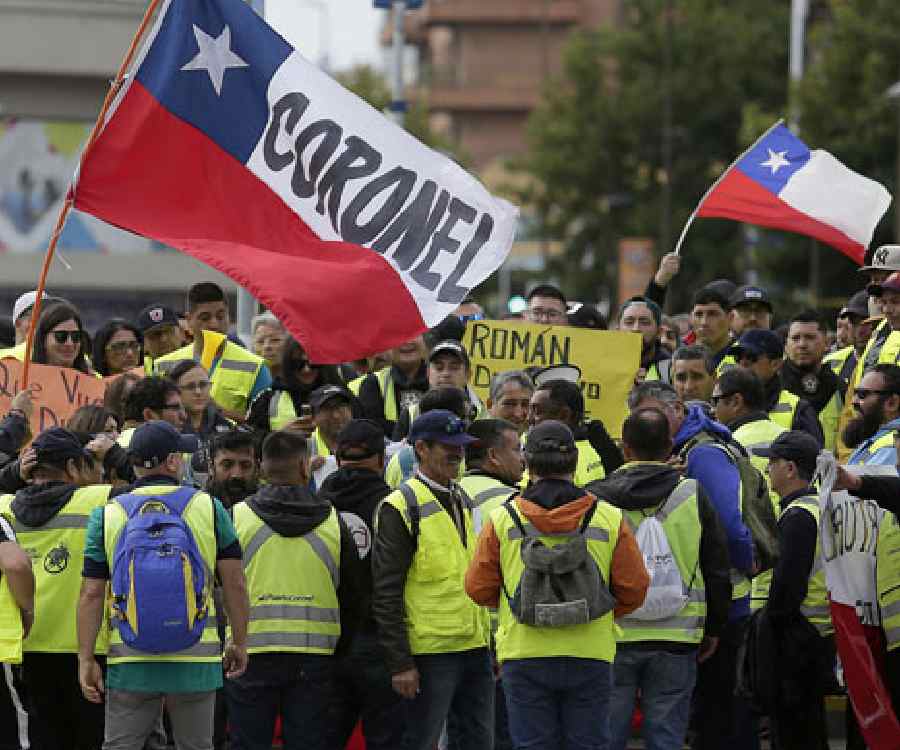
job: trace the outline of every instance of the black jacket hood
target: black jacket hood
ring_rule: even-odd
[[[357,467],[342,467],[329,475],[322,484],[317,493],[318,498],[331,504],[339,511],[358,511],[374,500],[379,501],[391,493],[391,488],[386,484],[381,475],[371,470]]]
[[[28,486],[17,491],[14,499],[11,505],[11,509],[17,520],[25,526],[34,527],[42,526],[55,516],[71,499],[78,487],[72,484],[55,481]]]
[[[622,510],[636,510],[658,506],[674,489],[680,478],[680,473],[672,467],[659,463],[636,463],[625,465],[604,479],[590,482],[585,489]]]
[[[305,486],[287,485],[266,485],[246,501],[252,510],[279,535],[287,537],[301,536],[313,530],[327,518],[331,510],[331,506],[328,502],[317,497]]]

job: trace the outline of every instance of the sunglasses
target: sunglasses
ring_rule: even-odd
[[[73,344],[80,344],[83,339],[83,334],[81,330],[71,331],[61,330],[63,331],[53,331],[52,335],[56,343],[62,345],[69,339]]]
[[[894,395],[895,391],[861,388],[857,387],[854,391],[854,397],[862,401],[874,394],[886,396]]]
[[[140,348],[140,343],[136,341],[123,341],[121,342],[116,342],[108,345],[107,350],[116,354],[123,354],[127,351],[138,351]]]

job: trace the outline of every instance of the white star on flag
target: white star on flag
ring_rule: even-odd
[[[193,29],[199,49],[197,55],[189,62],[180,69],[184,71],[192,71],[201,70],[207,72],[217,96],[221,95],[225,72],[231,68],[249,67],[247,63],[230,49],[231,35],[230,28],[226,25],[218,38],[213,38],[197,26],[193,24]]]
[[[776,152],[769,148],[768,149],[769,159],[759,164],[762,166],[771,168],[771,174],[775,175],[781,167],[788,166],[790,162],[785,158],[787,151]]]

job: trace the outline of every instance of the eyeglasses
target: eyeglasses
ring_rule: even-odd
[[[113,343],[107,345],[107,350],[116,354],[123,354],[128,351],[139,351],[140,347],[140,343],[137,341],[122,341]]]
[[[83,333],[79,330],[72,331],[64,330],[52,331],[52,335],[56,343],[62,345],[69,339],[73,344],[80,344],[83,338]]]
[[[527,310],[527,314],[528,318],[537,321],[547,320],[545,321],[561,320],[566,317],[565,313],[555,309],[534,307]]]
[[[859,400],[864,400],[873,394],[887,396],[894,395],[895,391],[861,388],[857,387],[854,391],[854,396]]]
[[[715,395],[711,395],[710,401],[713,407],[717,406],[718,402],[722,399],[731,397],[731,396],[735,395],[735,391],[730,393]]]
[[[199,393],[208,390],[211,385],[211,381],[207,380],[191,383],[186,383],[179,386],[183,390],[187,390]]]

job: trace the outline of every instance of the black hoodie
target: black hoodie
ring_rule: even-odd
[[[730,566],[726,536],[715,511],[699,483],[697,489],[698,510],[701,527],[699,563],[704,580],[707,610],[704,635],[708,637],[718,637],[727,622],[731,599]],[[654,511],[674,490],[681,478],[680,472],[666,464],[653,462],[636,462],[626,464],[604,479],[589,483],[585,489],[624,511],[645,510]],[[621,646],[683,651],[694,647],[687,644],[647,641]]]
[[[58,514],[63,507],[69,502],[78,487],[74,485],[59,481],[48,482],[31,485],[17,491],[11,505],[11,509],[18,522],[29,527],[41,527]]]
[[[313,530],[326,520],[332,509],[331,504],[315,496],[306,486],[273,484],[261,487],[256,494],[245,500],[250,508],[270,527],[280,536],[291,538],[302,536]],[[340,609],[341,635],[336,654],[340,655],[348,650],[360,623],[366,600],[366,569],[359,559],[356,544],[346,525],[339,519],[341,538],[340,569],[340,581],[337,593]]]

